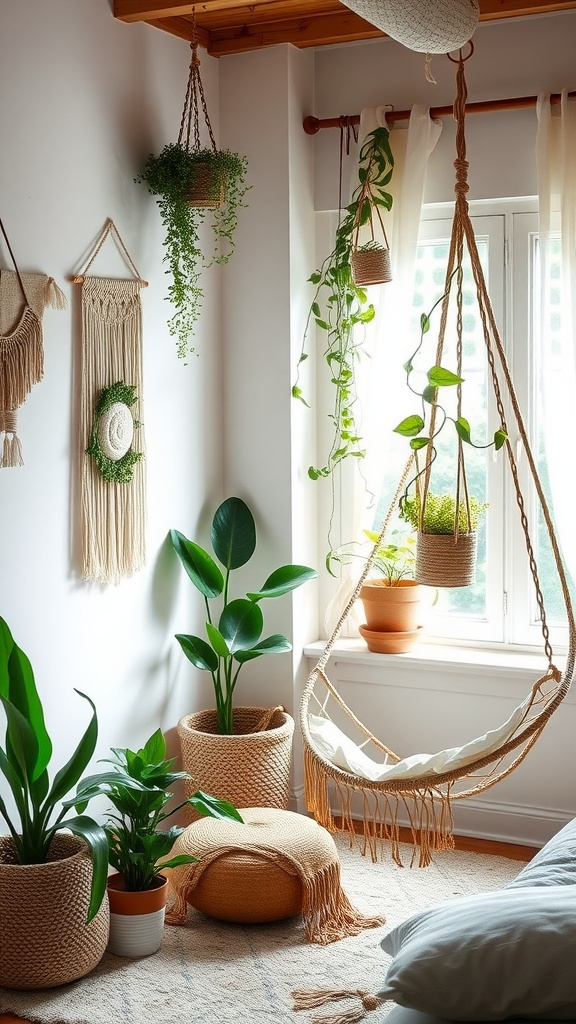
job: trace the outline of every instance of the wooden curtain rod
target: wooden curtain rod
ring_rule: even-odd
[[[482,113],[502,110],[526,108],[537,105],[538,96],[533,96],[475,102],[466,105],[466,113]],[[355,114],[341,117],[319,119],[311,115],[306,116],[303,121],[303,127],[306,134],[313,135],[324,128],[338,128],[342,125],[358,125],[360,121],[360,114]],[[453,104],[430,108],[430,118],[447,117],[453,115]],[[398,111],[391,110],[386,113],[386,121],[390,123],[410,118],[411,110]],[[561,94],[551,94],[550,103],[555,106],[561,102]],[[576,92],[567,93],[571,97],[576,97]]]

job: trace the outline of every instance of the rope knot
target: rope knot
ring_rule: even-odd
[[[375,995],[362,990],[358,990],[358,996],[360,997],[363,1007],[367,1011],[373,1011],[379,1009],[382,1003],[381,999]]]
[[[469,162],[464,159],[457,158],[454,162],[454,166],[456,170],[456,175],[455,190],[456,194],[466,194],[469,190],[468,179],[468,174]]]

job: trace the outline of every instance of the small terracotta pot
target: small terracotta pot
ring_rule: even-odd
[[[121,874],[113,874],[108,879],[107,885],[110,908],[110,930],[107,950],[114,955],[135,958],[151,955],[159,949],[162,940],[167,893],[167,880],[162,874],[156,877],[153,887],[147,890],[134,892],[125,890]]]
[[[424,592],[423,587],[414,580],[406,579],[391,585],[384,579],[368,580],[362,587],[359,595],[364,608],[367,629],[371,631],[404,633],[416,631],[420,624],[421,604]]]

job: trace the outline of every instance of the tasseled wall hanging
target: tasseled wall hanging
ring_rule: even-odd
[[[145,565],[145,491],[144,432],[142,421],[142,321],[140,289],[145,286],[112,221],[107,220],[82,273],[72,279],[82,285],[82,313],[80,447],[81,464],[80,535],[83,579],[101,583],[116,583],[140,570]],[[102,278],[85,275],[112,229],[126,263],[136,277],[132,280]]]
[[[25,401],[33,386],[42,379],[44,364],[43,353],[42,318],[46,304],[61,309],[66,308],[66,298],[52,279],[43,274],[19,272],[4,226],[0,219],[0,228],[15,267],[14,271],[2,269],[0,273],[0,435],[4,435],[0,453],[0,469],[24,465],[21,443],[17,433],[17,410]]]

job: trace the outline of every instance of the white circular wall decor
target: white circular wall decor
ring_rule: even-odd
[[[131,447],[134,431],[134,423],[131,411],[124,402],[115,402],[101,415],[98,425],[98,436],[101,448],[106,456],[114,462],[119,461]]]
[[[412,50],[429,54],[450,52],[459,49],[469,41],[480,18],[478,0],[396,0],[342,0],[347,7],[394,39]]]

